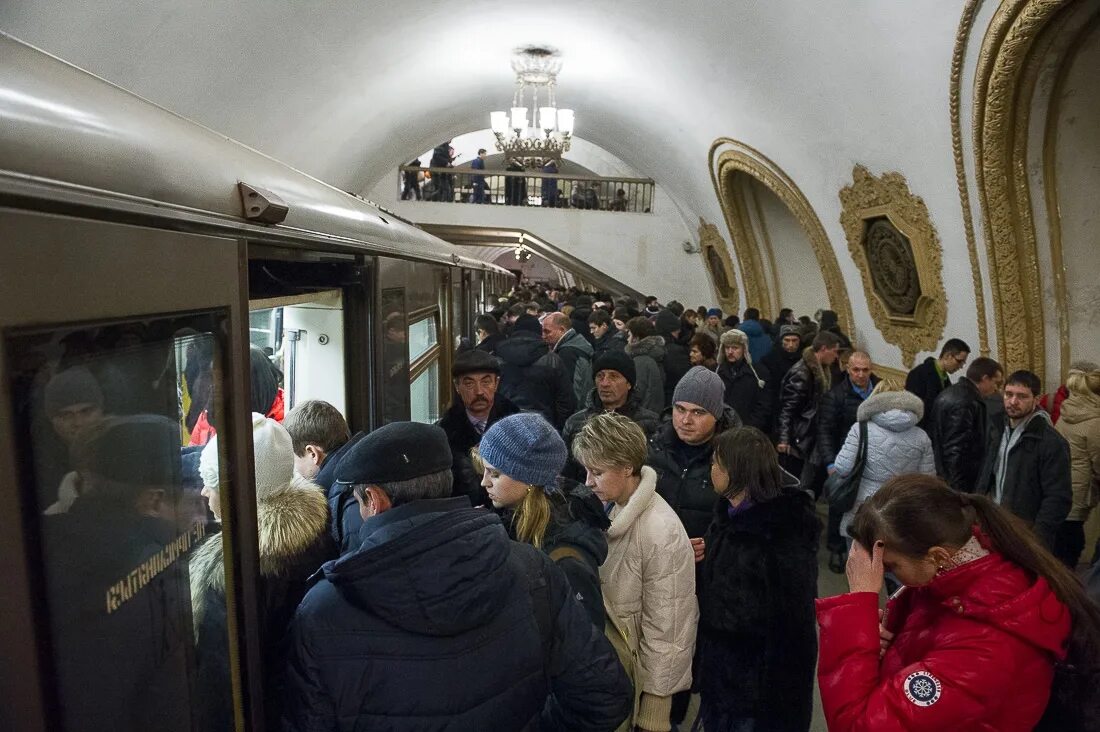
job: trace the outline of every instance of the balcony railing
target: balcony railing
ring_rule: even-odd
[[[493,205],[527,206],[641,213],[651,213],[653,205],[654,183],[652,179],[602,177],[544,173],[540,171],[471,171],[467,169],[404,166],[399,169],[398,182],[401,200],[420,200],[438,202]]]

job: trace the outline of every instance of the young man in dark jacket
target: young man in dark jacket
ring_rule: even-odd
[[[471,350],[458,356],[452,368],[452,377],[456,394],[453,404],[436,424],[446,432],[453,459],[452,470],[454,477],[453,496],[466,495],[474,506],[488,505],[488,497],[481,483],[482,477],[472,464],[470,450],[479,444],[482,436],[493,423],[520,410],[498,391],[499,381],[499,361],[486,353]]]
[[[925,428],[930,417],[935,398],[951,384],[949,376],[964,366],[970,354],[970,348],[962,339],[952,338],[945,342],[938,359],[930,357],[909,372],[906,379],[905,388],[920,397],[924,403],[925,414],[918,426]]]
[[[802,487],[819,495],[825,472],[825,464],[817,451],[817,423],[820,401],[831,387],[830,368],[837,358],[840,342],[833,333],[823,332],[815,336],[811,346],[803,351],[801,359],[787,372],[782,382],[777,423],[777,452],[788,457],[788,471],[800,476]]]
[[[534,316],[522,315],[516,320],[512,333],[506,341],[497,346],[497,355],[501,362],[501,379],[499,392],[523,411],[538,411],[559,430],[574,410],[575,400],[568,372],[560,356],[552,352],[542,338],[541,325]]]
[[[1041,391],[1041,381],[1034,373],[1022,370],[1012,373],[1006,381],[1004,389],[1005,418],[992,422],[982,469],[975,492],[984,494],[1028,523],[1048,548],[1053,548],[1058,530],[1068,514],[1072,503],[1069,445],[1054,428],[1047,413],[1037,407]]]
[[[601,355],[610,351],[622,351],[625,343],[620,339],[614,338],[617,331],[612,321],[610,313],[603,309],[595,309],[588,318],[588,327],[593,347],[593,360]]]
[[[933,402],[933,411],[926,428],[933,445],[937,471],[951,487],[960,492],[974,492],[985,456],[991,421],[985,399],[999,394],[1004,382],[1003,370],[998,361],[980,356],[969,365],[965,377],[942,392]],[[998,415],[998,421],[1003,421],[1003,415]]]
[[[538,549],[510,541],[499,518],[493,512],[472,508],[465,497],[451,498],[451,460],[445,434],[436,426],[395,422],[372,432],[342,461],[337,479],[352,487],[364,518],[359,549],[322,567],[323,578],[307,593],[292,623],[283,728],[300,732],[384,728],[390,730],[567,730],[611,732],[631,709],[630,683],[613,649],[572,595],[562,572]]]
[[[778,414],[778,407],[781,384],[783,379],[792,366],[800,360],[802,349],[802,340],[798,326],[788,324],[780,327],[774,346],[761,363],[768,369],[771,379],[766,381],[765,388],[768,389],[770,402],[773,406],[771,422],[765,432],[774,438],[775,424]]]

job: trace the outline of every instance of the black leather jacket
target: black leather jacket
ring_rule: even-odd
[[[930,417],[926,420],[928,433],[933,445],[937,471],[953,489],[963,492],[974,492],[985,455],[989,433],[989,420],[986,405],[977,388],[969,379],[965,378],[940,393],[935,399]]]
[[[783,378],[778,409],[777,430],[777,443],[789,445],[794,456],[809,459],[813,453],[816,441],[816,422],[820,400],[831,386],[829,373],[819,365],[812,349],[808,347],[803,352],[801,360],[794,364]]]

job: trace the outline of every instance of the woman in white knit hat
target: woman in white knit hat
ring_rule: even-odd
[[[306,581],[325,561],[336,556],[328,530],[328,507],[325,495],[317,485],[295,474],[292,437],[281,424],[256,412],[252,414],[255,464],[262,634],[265,644],[265,672],[273,679],[283,666],[279,642],[307,588]],[[201,705],[199,711],[205,729],[232,729],[233,723],[228,648],[228,629],[223,538],[220,532],[208,538],[192,555],[189,562]],[[222,512],[217,435],[204,447],[200,462],[203,491],[216,518],[221,521]],[[277,694],[268,694],[269,719],[278,719]]]

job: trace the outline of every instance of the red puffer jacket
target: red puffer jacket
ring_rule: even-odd
[[[995,552],[940,575],[930,585],[906,589],[887,605],[887,627],[897,634],[883,659],[879,661],[878,598],[874,593],[851,593],[816,601],[820,638],[819,682],[824,711],[830,732],[901,731],[1030,732],[1043,714],[1049,698],[1055,660],[1061,660],[1071,627],[1070,612],[1057,598],[1044,579],[1031,580],[1027,573]]]

